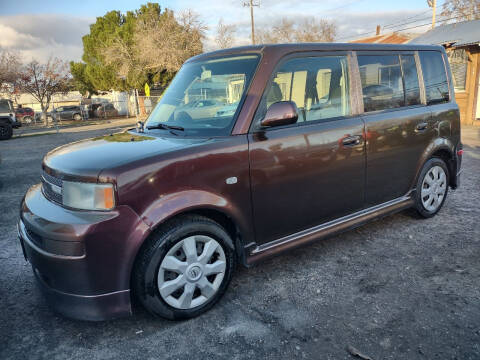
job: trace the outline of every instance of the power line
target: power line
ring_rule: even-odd
[[[399,20],[392,23],[381,25],[382,29],[385,29],[394,26],[398,25],[403,22],[403,21],[417,18],[421,16],[424,16],[424,14],[428,13],[432,10],[430,9],[427,10],[422,12],[422,13]],[[440,7],[440,5],[436,7]],[[414,20],[417,21],[419,20]]]
[[[323,12],[330,12],[338,10],[344,8],[348,7],[354,4],[366,1],[367,0],[356,0],[349,3],[336,7],[322,11]]]
[[[375,30],[367,32],[358,35],[342,37],[336,40],[353,39],[358,38],[363,36],[368,35],[375,33]],[[431,20],[430,22],[417,25],[416,26],[408,27],[400,29],[396,29],[395,32],[399,32],[401,31],[408,30],[424,26],[430,25],[432,24]],[[440,20],[441,21],[447,21],[457,19],[462,17],[465,15],[460,15],[455,17],[445,18],[445,17]],[[421,19],[409,22],[410,23],[414,23],[416,22],[430,19],[430,17],[422,19]],[[475,15],[480,14],[480,11],[478,11],[473,13],[470,15]],[[405,24],[401,24],[404,25],[409,24],[407,23]]]

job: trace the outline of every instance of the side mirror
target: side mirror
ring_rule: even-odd
[[[281,101],[272,104],[268,109],[264,118],[261,122],[261,125],[265,127],[273,127],[277,126],[288,125],[296,123],[298,116],[298,111],[297,107],[295,103],[291,101]]]

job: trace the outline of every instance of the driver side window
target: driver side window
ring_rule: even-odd
[[[322,57],[304,57],[291,59],[283,63],[273,75],[272,81],[265,91],[255,117],[255,124],[259,124],[272,104],[281,101],[291,101],[295,103],[298,109],[298,122],[326,120],[349,115],[350,111],[349,103],[348,74],[348,64],[346,56],[324,56]]]

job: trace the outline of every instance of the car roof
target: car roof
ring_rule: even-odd
[[[201,54],[191,58],[186,62],[200,60],[214,57],[241,54],[246,54],[257,53],[261,54],[266,53],[274,53],[278,56],[294,52],[321,51],[418,51],[427,50],[444,51],[443,46],[433,45],[409,44],[377,44],[355,43],[297,43],[293,44],[272,44],[245,46],[219,50]]]

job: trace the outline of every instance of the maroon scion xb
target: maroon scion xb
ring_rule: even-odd
[[[445,51],[437,46],[337,44],[296,44],[237,48],[198,55],[185,63],[146,122],[128,131],[77,142],[57,148],[44,157],[41,183],[30,188],[22,201],[18,232],[22,247],[43,292],[55,310],[69,317],[92,320],[103,320],[131,314],[133,295],[152,314],[170,319],[182,319],[197,316],[212,307],[225,292],[237,263],[248,266],[274,254],[351,229],[375,218],[413,207],[425,218],[435,215],[443,205],[449,188],[457,188],[462,154],[458,108],[455,102],[450,72]]]

